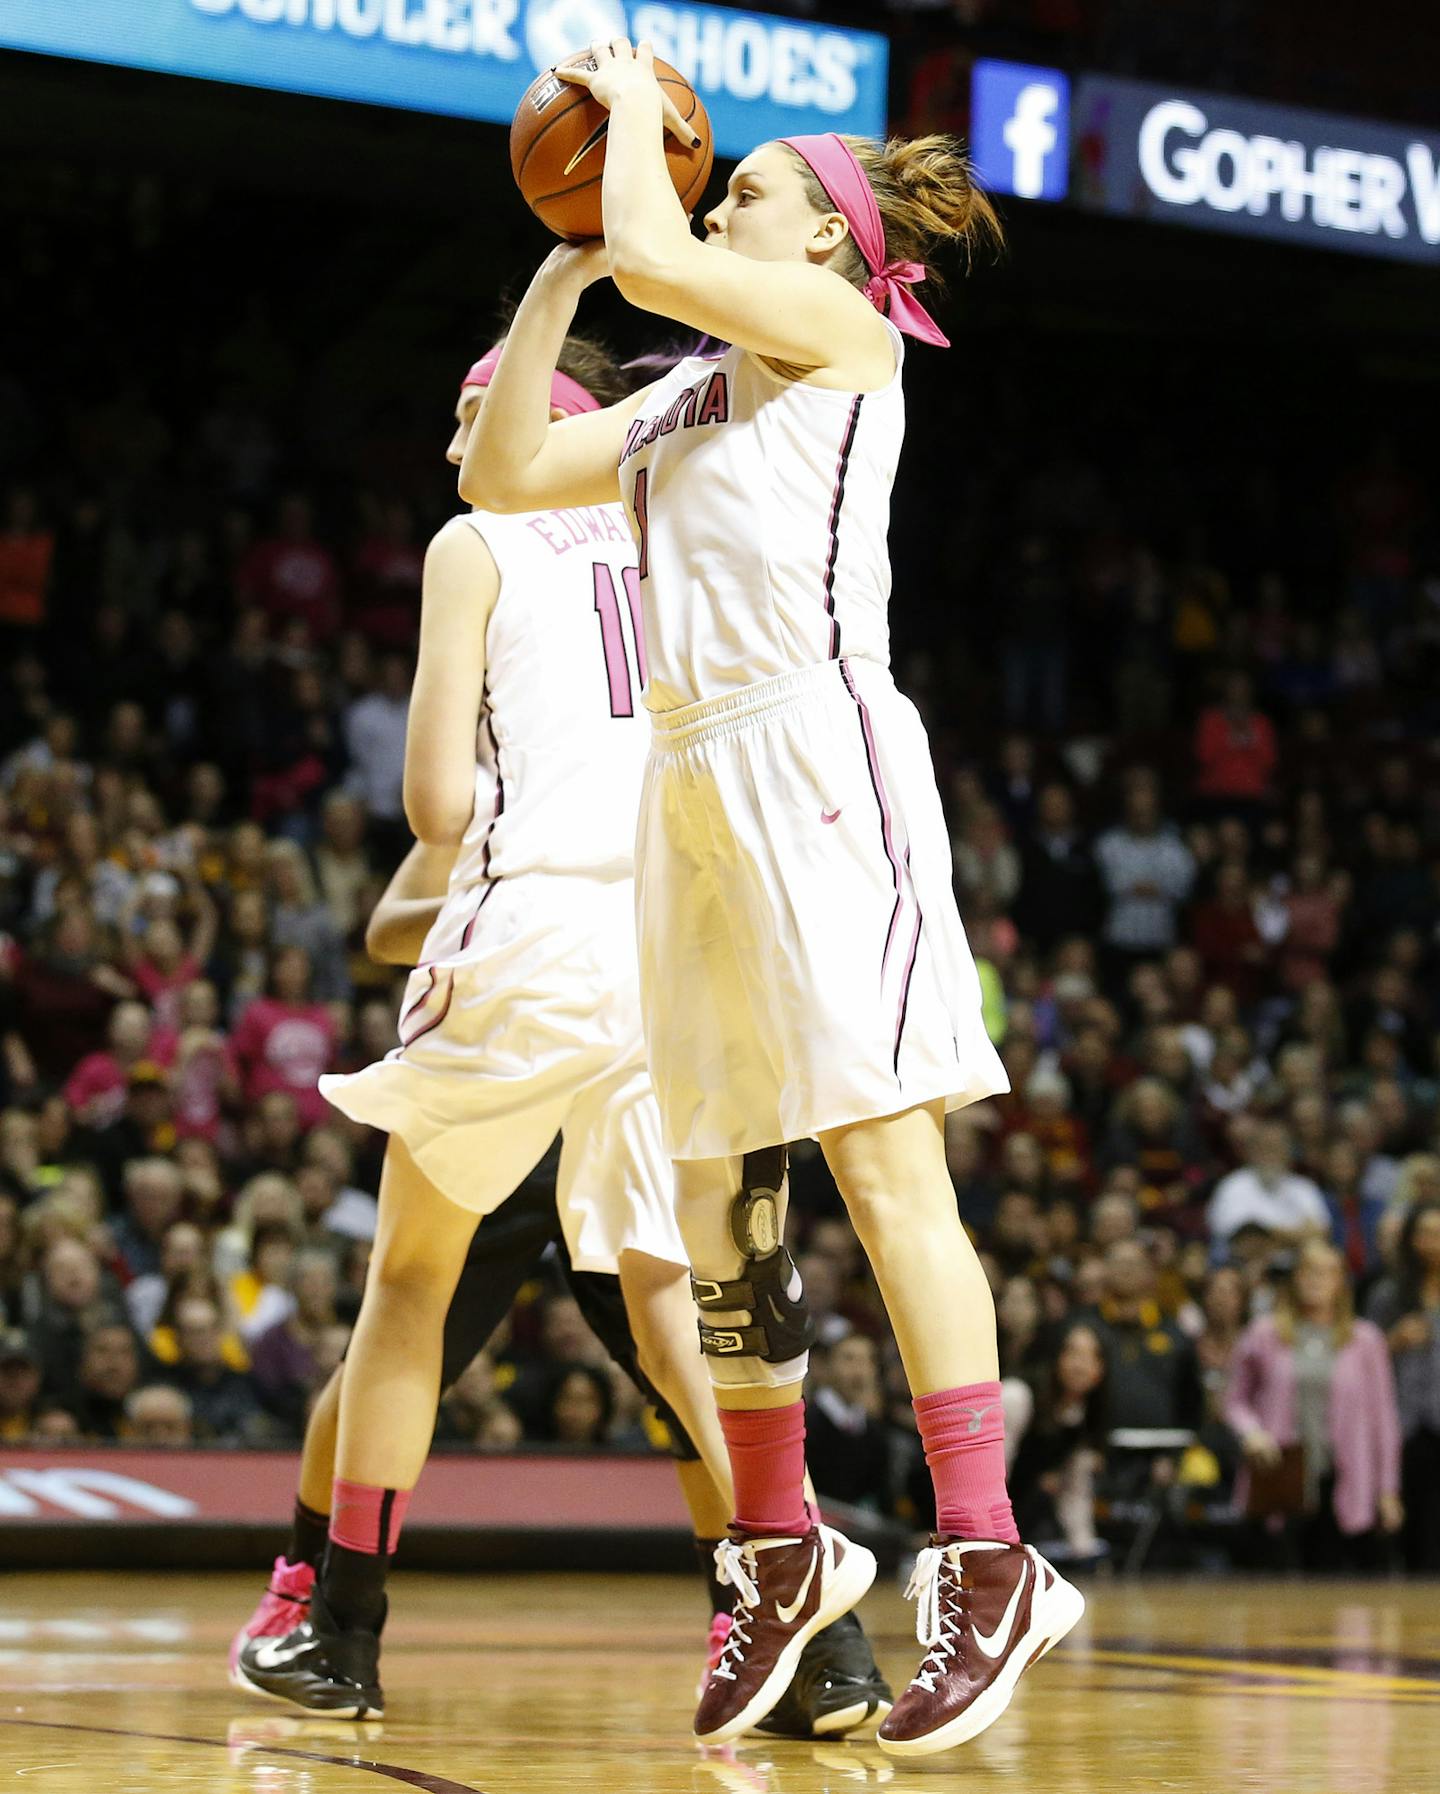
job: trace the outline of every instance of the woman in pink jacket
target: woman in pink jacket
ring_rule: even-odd
[[[1404,1517],[1399,1497],[1400,1433],[1393,1375],[1383,1334],[1373,1324],[1355,1317],[1342,1256],[1330,1244],[1314,1241],[1301,1249],[1293,1277],[1274,1314],[1248,1326],[1236,1348],[1224,1413],[1254,1470],[1270,1469],[1280,1461],[1282,1448],[1300,1446],[1303,1457],[1303,1505],[1294,1540],[1305,1569],[1373,1568],[1384,1556],[1381,1535],[1397,1532]],[[1245,1503],[1248,1478],[1243,1478],[1236,1497]]]

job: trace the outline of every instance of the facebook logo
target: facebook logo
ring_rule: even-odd
[[[1060,200],[1068,190],[1069,130],[1069,80],[1059,70],[981,59],[972,70],[971,152],[983,182],[993,190],[1031,199]]]

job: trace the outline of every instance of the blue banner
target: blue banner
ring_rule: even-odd
[[[1217,95],[1109,77],[1084,76],[1077,82],[1071,114],[1077,158],[1074,182],[1082,205],[1100,211],[1440,266],[1440,135],[1390,123],[1326,114],[1257,99]]]
[[[984,185],[992,190],[1021,197],[1057,201],[1065,197],[1068,186],[1069,154],[1069,80],[1060,70],[984,59],[977,61],[972,71],[971,108],[971,152]]]
[[[221,81],[505,123],[537,70],[597,39],[626,34],[649,42],[694,83],[712,119],[718,154],[735,158],[774,136],[836,130],[876,136],[885,130],[888,40],[882,35],[700,4],[659,4],[633,0],[0,0],[0,46]]]

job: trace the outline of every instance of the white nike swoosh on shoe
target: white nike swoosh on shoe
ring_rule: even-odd
[[[267,1641],[256,1648],[252,1660],[253,1667],[263,1672],[288,1667],[307,1646],[308,1640],[293,1642],[294,1634],[290,1634],[274,1640]]]
[[[1010,1640],[1021,1599],[1034,1572],[1027,1556],[1022,1568],[1022,1574],[1017,1583],[999,1625],[994,1633],[987,1637],[976,1626],[972,1625],[972,1634],[977,1645],[992,1660],[999,1659]]]
[[[802,1608],[808,1595],[814,1575],[819,1553],[817,1549],[812,1556],[797,1596],[792,1604],[788,1606],[776,1601],[776,1614],[785,1625],[792,1623]]]

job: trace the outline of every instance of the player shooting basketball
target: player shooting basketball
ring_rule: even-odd
[[[742,160],[696,241],[665,166],[666,109],[648,49],[619,38],[558,71],[610,111],[602,188],[604,241],[553,251],[520,306],[462,467],[461,494],[495,511],[624,500],[637,536],[652,738],[636,851],[644,1027],[738,1505],[721,1572],[735,1586],[734,1630],[703,1694],[694,1729],[706,1742],[732,1739],[780,1699],[809,1636],[861,1599],[875,1571],[870,1555],[817,1523],[803,1496],[803,1382],[812,1332],[799,1279],[781,1243],[784,1141],[818,1137],[880,1286],[906,1368],[936,1493],[938,1529],[912,1580],[925,1659],[879,1734],[895,1755],[927,1755],[974,1736],[1003,1712],[1024,1669],[1072,1629],[1084,1601],[1016,1532],[1006,1488],[993,1300],[957,1211],[944,1153],[944,1112],[1007,1088],[981,1020],[979,983],[952,893],[949,844],[922,724],[889,675],[887,519],[903,431],[903,334],[943,347],[946,339],[912,292],[936,248],[997,241],[1000,227],[957,144],[944,136],[879,143],[829,134],[764,144]],[[688,360],[632,400],[558,425],[546,405],[551,370],[584,288],[609,273],[632,304],[734,345],[718,361]]]

